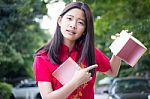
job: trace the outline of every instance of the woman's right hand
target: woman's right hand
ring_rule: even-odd
[[[130,35],[133,35],[133,32],[128,32],[128,30],[123,30],[119,33],[114,34],[116,35],[111,35],[111,39],[114,40],[118,37],[120,37],[120,33],[122,32],[126,32]]]
[[[94,65],[92,65],[86,68],[82,69],[76,71],[71,81],[76,84],[78,85],[76,86],[79,86],[91,80],[92,79],[91,74],[92,73],[89,73],[90,70],[95,68],[99,65],[96,64]]]

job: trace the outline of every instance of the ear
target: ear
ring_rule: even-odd
[[[57,20],[58,25],[61,26],[61,22],[62,18],[60,15]]]

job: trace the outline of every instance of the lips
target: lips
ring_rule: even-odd
[[[65,30],[68,32],[72,34],[76,34],[74,31],[70,30]]]

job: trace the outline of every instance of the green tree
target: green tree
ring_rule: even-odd
[[[39,0],[1,0],[0,3],[0,71],[1,75],[0,76],[0,80],[7,79],[12,79],[18,77],[31,77],[33,76],[32,65],[33,61],[33,57],[35,50],[45,42],[46,42],[48,37],[50,37],[45,34],[43,30],[41,30],[39,25],[35,20],[35,18],[41,19],[40,18],[47,13],[46,5],[43,1]]]

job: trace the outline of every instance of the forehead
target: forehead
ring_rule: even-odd
[[[70,10],[64,15],[66,16],[70,16],[81,19],[85,20],[85,15],[83,11],[83,10],[76,8]]]

